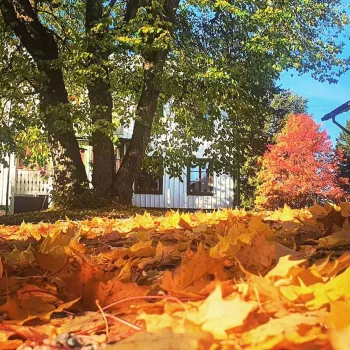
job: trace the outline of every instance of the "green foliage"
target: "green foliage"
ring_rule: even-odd
[[[343,152],[343,156],[342,161],[340,164],[340,170],[341,176],[350,179],[350,135],[343,131],[342,131],[337,139],[336,146],[336,148],[342,152]],[[346,123],[345,127],[348,131],[350,128],[350,121],[349,119]]]
[[[282,130],[285,125],[286,121],[291,114],[307,114],[307,106],[308,100],[290,90],[281,90],[279,93],[274,95],[270,105],[272,109],[270,123],[270,129],[271,139]]]
[[[68,190],[64,192],[58,192],[54,191],[52,194],[52,200],[54,204],[53,209],[56,210],[71,209],[69,210],[78,209],[97,209],[112,205],[114,200],[111,198],[102,198],[97,195],[93,190],[87,190],[79,194],[72,195],[71,191]]]
[[[173,25],[163,15],[165,1],[144,1],[133,8],[132,1],[115,1],[111,7],[105,2],[101,18],[87,32],[85,26],[86,1],[63,0],[55,3],[43,1],[35,3],[40,21],[53,33],[59,48],[58,59],[40,63],[63,71],[65,87],[69,96],[68,106],[57,105],[50,110],[50,116],[55,115],[50,131],[43,121],[49,116],[38,107],[38,100],[47,79],[19,40],[0,18],[0,70],[2,74],[0,85],[1,102],[11,102],[11,114],[3,114],[0,120],[0,154],[11,152],[23,156],[28,144],[31,149],[29,162],[44,163],[49,151],[45,146],[50,133],[59,134],[67,128],[65,121],[72,120],[77,135],[86,136],[97,130],[113,139],[117,126],[130,124],[130,120],[135,118],[135,108],[139,102],[144,83],[144,71],[155,68],[148,64],[156,58],[160,63],[153,83],[160,92],[159,106],[165,106],[165,114],[160,107],[153,117],[152,138],[148,153],[164,157],[164,164],[173,176],[181,176],[183,167],[193,160],[196,152],[212,159],[214,170],[240,177],[244,201],[249,200],[254,189],[256,162],[279,125],[272,132],[271,124],[277,123],[271,117],[269,104],[276,92],[275,83],[282,69],[295,69],[301,73],[310,71],[316,79],[332,81],[347,68],[347,61],[340,58],[342,46],[341,31],[349,22],[340,0],[317,2],[307,0],[285,1],[224,1],[191,0],[179,2]],[[97,77],[110,84],[113,101],[113,122],[93,123],[93,116],[101,112],[91,107],[87,90]],[[275,97],[272,107],[279,109],[276,115],[285,109],[285,101],[291,108],[291,112],[303,112],[306,101],[288,94],[277,101]],[[200,151],[203,142],[206,147]]]
[[[341,131],[337,139],[336,143],[336,147],[341,150],[345,152],[348,155],[350,155],[350,135],[343,131]],[[350,121],[349,119],[346,123],[345,127],[348,131],[350,128]]]

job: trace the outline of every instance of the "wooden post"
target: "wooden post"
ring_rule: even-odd
[[[6,217],[9,213],[9,209],[10,191],[10,178],[11,160],[11,155],[9,152],[8,157],[8,166],[9,166],[7,170],[6,185],[6,198],[5,213]]]
[[[10,195],[10,214],[14,214],[14,204],[16,192],[17,176],[16,158],[15,157],[14,155],[11,155],[9,160],[10,182],[10,186],[11,190]]]

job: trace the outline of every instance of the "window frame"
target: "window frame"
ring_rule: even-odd
[[[214,173],[211,169],[210,164],[210,160],[206,158],[198,158],[198,164],[191,164],[187,166],[187,195],[190,196],[214,196],[214,184],[213,184],[211,192],[202,192],[201,190],[193,192],[190,191],[191,181],[191,170],[194,166],[199,168],[198,174],[199,178],[199,182],[200,186],[201,186],[202,165],[200,165],[204,162],[207,165],[206,170],[207,172],[207,169],[209,173],[209,177],[211,174],[213,181],[214,179]],[[208,186],[209,188],[209,184],[208,182]]]

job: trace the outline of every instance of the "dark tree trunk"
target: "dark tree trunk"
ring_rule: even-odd
[[[132,187],[135,180],[149,142],[153,120],[156,112],[159,94],[160,93],[156,79],[156,66],[145,62],[144,75],[144,83],[140,99],[137,107],[133,135],[131,141],[115,179],[115,190],[122,204],[131,204],[132,198]],[[161,66],[157,68],[162,68],[162,64]]]
[[[54,163],[55,191],[67,191],[67,189],[72,189],[74,193],[80,193],[86,188],[88,183],[84,165],[80,156],[79,147],[74,131],[69,109],[68,97],[64,82],[62,70],[58,68],[56,62],[58,58],[58,46],[52,33],[45,28],[39,20],[37,15],[29,0],[0,0],[0,9],[5,23],[12,29],[23,45],[32,57],[40,71],[44,74],[46,78],[39,91],[41,99],[41,110],[43,114],[43,121],[47,130]]]
[[[132,200],[132,187],[142,163],[145,152],[149,143],[152,127],[160,92],[160,81],[163,68],[170,48],[158,49],[151,49],[152,44],[158,37],[158,33],[152,37],[148,37],[147,42],[148,47],[142,54],[144,60],[143,71],[143,85],[141,94],[136,111],[136,115],[132,139],[115,178],[114,189],[118,196],[121,204],[131,204]],[[164,0],[162,9],[152,9],[148,10],[150,15],[150,25],[154,25],[155,18],[161,17],[171,25],[174,23],[177,9],[179,4],[179,0]],[[125,20],[128,21],[137,14],[137,9],[140,5],[140,1],[134,0],[129,0],[126,9]],[[151,1],[147,6],[152,7]]]
[[[47,72],[49,81],[44,91],[40,93],[41,99],[40,103],[41,111],[44,117],[44,122],[48,135],[54,166],[55,191],[61,193],[67,193],[67,186],[72,186],[73,193],[82,193],[88,186],[88,182],[85,167],[82,161],[78,143],[73,128],[70,116],[68,98],[63,81],[62,71],[54,71],[52,72]]]
[[[96,69],[97,75],[92,74],[88,83],[88,91],[90,103],[91,116],[93,125],[92,142],[94,159],[92,181],[94,188],[99,196],[105,197],[110,195],[112,188],[115,169],[114,150],[113,143],[110,136],[112,128],[112,114],[113,102],[110,90],[111,88],[107,70],[104,66],[104,60],[108,59],[110,51],[103,41],[108,30],[105,23],[103,23],[103,0],[86,0],[86,30],[88,38],[88,51],[91,56],[90,61],[90,65]],[[102,23],[102,33],[93,33],[91,29],[99,23]]]

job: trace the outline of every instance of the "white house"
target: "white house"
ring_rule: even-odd
[[[211,209],[233,206],[234,187],[233,180],[229,175],[219,175],[210,170],[209,161],[204,160],[201,166],[189,166],[182,170],[182,179],[172,178],[165,172],[156,176],[141,172],[134,184],[133,205],[141,207],[150,208],[162,208]],[[38,210],[46,208],[49,202],[52,179],[48,176],[44,177],[40,169],[32,170],[25,167],[12,155],[9,160],[10,168],[5,168],[0,165],[0,210],[4,211],[7,205],[9,213]],[[120,128],[118,132],[120,143],[116,150],[116,167],[118,168],[126,151],[131,134],[129,129]],[[92,147],[87,139],[80,139],[81,155],[87,171],[88,177],[91,181],[92,165]],[[201,157],[200,151],[196,156]]]

